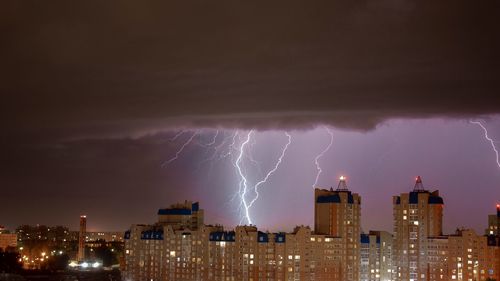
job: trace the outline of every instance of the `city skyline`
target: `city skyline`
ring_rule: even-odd
[[[496,205],[496,214],[489,215],[487,234],[479,234],[468,228],[457,228],[453,234],[443,234],[443,213],[444,201],[438,191],[429,191],[423,185],[421,177],[417,176],[412,190],[392,196],[394,233],[376,230],[365,234],[360,233],[360,211],[363,198],[347,188],[345,176],[340,176],[337,188],[325,189],[314,188],[314,228],[307,226],[297,226],[290,232],[269,232],[254,226],[237,226],[233,229],[218,225],[208,225],[204,223],[204,212],[200,203],[187,200],[158,210],[157,222],[150,224],[132,224],[125,234],[125,264],[123,272],[126,279],[135,280],[151,279],[156,280],[286,280],[394,280],[398,281],[435,280],[498,280],[500,271],[499,231],[500,217],[500,205]]]

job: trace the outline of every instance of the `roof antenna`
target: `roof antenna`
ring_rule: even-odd
[[[416,182],[415,181],[414,191],[425,191],[425,189],[422,183],[422,180],[420,176],[417,176],[415,180]]]
[[[346,183],[346,177],[344,176],[340,176],[339,181],[338,188],[337,186],[337,191],[348,191],[348,189]]]

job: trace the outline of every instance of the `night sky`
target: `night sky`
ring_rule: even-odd
[[[349,188],[362,196],[362,229],[392,230],[391,196],[412,190],[415,176],[420,174],[427,189],[440,189],[445,201],[445,232],[464,225],[481,233],[486,226],[486,215],[494,212],[494,204],[500,201],[500,170],[494,150],[479,126],[468,121],[481,120],[494,140],[500,141],[500,2],[495,0],[473,1],[390,0],[332,1],[127,1],[18,1],[0,2],[0,224],[12,229],[21,224],[61,224],[76,228],[80,214],[87,214],[89,230],[124,230],[134,223],[154,223],[157,209],[185,199],[201,201],[208,222],[234,226],[242,218],[237,193],[239,180],[235,165],[241,147],[250,129],[254,132],[240,163],[253,184],[275,165],[290,133],[291,142],[276,172],[261,186],[259,199],[251,209],[252,221],[264,229],[290,231],[296,224],[313,224],[313,184],[317,174],[314,158],[330,143],[329,129],[333,134],[333,146],[318,160],[323,171],[317,184],[326,188],[337,184],[339,175],[347,175]],[[164,165],[191,138],[176,161]]]

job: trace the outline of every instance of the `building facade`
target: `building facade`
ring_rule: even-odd
[[[479,235],[469,229],[458,229],[453,235],[443,235],[442,231],[444,202],[438,191],[430,192],[423,187],[422,180],[418,176],[413,191],[393,197],[394,221],[394,235],[383,231],[371,231],[367,234],[360,234],[360,196],[347,190],[345,178],[341,178],[337,190],[314,189],[315,210],[314,231],[307,226],[299,226],[289,233],[280,232],[274,233],[261,231],[254,226],[238,226],[232,230],[225,230],[221,225],[205,225],[199,204],[187,201],[159,210],[157,223],[149,225],[133,225],[125,234],[125,256],[123,278],[128,281],[177,281],[210,281],[214,280],[253,281],[346,280],[381,281],[398,280],[473,281],[500,280],[500,238],[499,234]]]
[[[408,280],[412,281],[421,280],[457,280],[474,281],[495,279],[500,280],[499,270],[500,264],[499,235],[478,235],[471,229],[460,229],[451,235],[443,235],[442,231],[444,202],[438,191],[430,192],[423,187],[421,178],[417,176],[415,186],[412,192],[393,197],[394,226],[393,257],[393,280]]]
[[[13,233],[14,234],[6,233],[0,233],[0,249],[3,251],[7,250],[9,248],[16,248],[17,246],[17,234]]]
[[[500,280],[500,262],[498,237],[494,237],[493,242],[489,241],[489,237],[476,234],[473,230],[467,229],[458,229],[455,234],[448,236],[448,254],[447,260],[448,280],[463,280],[468,281],[493,279]]]
[[[347,186],[345,177],[341,176],[336,190],[315,189],[315,222],[314,233],[319,234],[327,235],[338,238],[341,241],[342,251],[340,258],[342,273],[341,279],[346,281],[359,280],[360,248],[360,234],[361,224],[360,220],[361,208],[361,199],[359,195],[350,191]]]
[[[486,235],[494,235],[499,236],[500,234],[500,204],[497,204],[496,207],[496,214],[489,215],[488,218],[488,227],[486,231]]]
[[[361,234],[360,241],[360,281],[385,281],[392,280],[392,248],[393,238],[390,233],[383,231],[370,231],[369,234]]]
[[[428,268],[428,261],[426,253],[428,246],[428,238],[442,236],[443,199],[439,195],[439,191],[430,192],[424,188],[420,177],[417,177],[413,191],[401,194],[393,197],[394,229],[394,254],[395,280],[408,280],[412,281],[421,280],[427,280]]]
[[[125,280],[239,280],[291,281],[306,280],[359,280],[359,222],[360,200],[359,195],[350,193],[345,186],[345,179],[342,179],[336,192],[317,189],[315,193],[315,201],[319,211],[314,215],[326,219],[323,207],[339,215],[334,219],[328,219],[327,228],[334,231],[323,231],[319,229],[313,232],[309,227],[302,226],[296,227],[292,233],[273,233],[260,231],[254,226],[238,226],[233,230],[227,231],[221,226],[204,225],[203,220],[203,210],[199,209],[199,204],[187,201],[158,211],[158,222],[152,225],[134,225],[125,234],[125,267],[124,276]],[[338,196],[339,202],[332,202],[330,196]]]
[[[99,241],[112,242],[124,242],[124,232],[115,231],[111,232],[106,232],[101,231],[97,232],[86,232],[85,237],[85,241],[86,243]],[[77,232],[75,236],[79,235],[78,234]]]

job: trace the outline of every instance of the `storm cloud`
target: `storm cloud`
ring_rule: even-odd
[[[367,130],[390,118],[466,117],[499,113],[500,41],[500,3],[494,0],[474,1],[433,1],[427,0],[297,1],[111,1],[3,1],[0,10],[0,80],[2,131],[3,136],[30,134],[75,136],[82,135],[118,134],[183,127],[306,128],[322,123],[343,128]]]
[[[239,222],[233,206],[228,202],[239,182],[230,156],[210,163],[214,148],[207,145],[218,134],[217,145],[229,150],[241,147],[241,140],[234,132],[239,129],[256,129],[253,153],[265,169],[273,164],[286,138],[281,130],[289,130],[294,139],[286,159],[262,191],[262,199],[253,211],[258,225],[271,229],[288,229],[296,223],[309,224],[312,218],[312,183],[317,174],[315,158],[328,142],[328,134],[317,125],[323,124],[348,130],[333,129],[335,136],[333,148],[320,162],[324,171],[319,183],[324,187],[335,186],[340,173],[349,176],[349,187],[363,196],[363,227],[391,229],[391,196],[411,190],[414,175],[422,175],[429,186],[441,188],[449,208],[446,228],[451,229],[464,223],[482,231],[484,220],[499,196],[499,175],[490,144],[485,142],[482,129],[458,119],[493,115],[486,123],[494,140],[499,139],[500,87],[500,1],[496,0],[324,0],[312,1],[286,0],[182,0],[140,1],[122,0],[48,1],[0,1],[0,183],[1,187],[0,223],[12,228],[22,223],[65,224],[76,228],[80,214],[89,214],[89,229],[124,229],[131,224],[153,221],[156,209],[184,199],[200,200],[210,222],[232,225]],[[197,131],[201,132],[175,162],[165,167],[161,166]],[[298,216],[289,217],[289,205],[301,210]],[[168,141],[181,129],[187,130],[175,141]],[[229,146],[232,136],[236,146]]]

